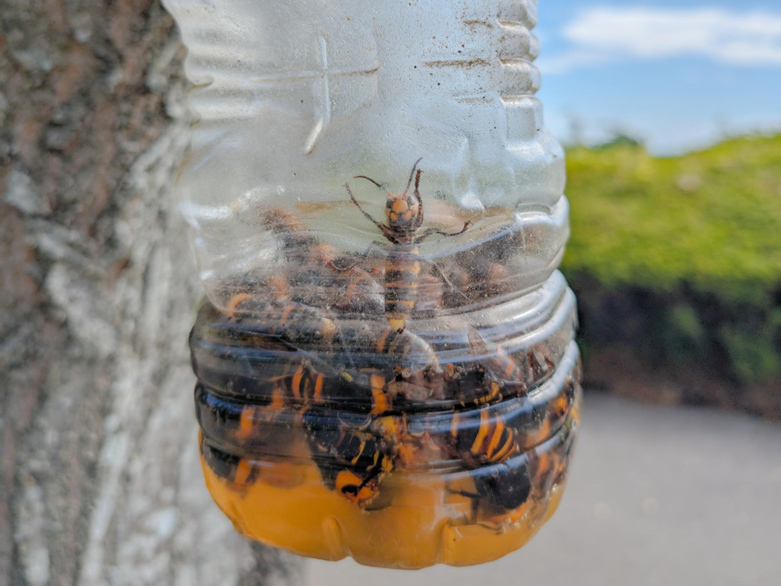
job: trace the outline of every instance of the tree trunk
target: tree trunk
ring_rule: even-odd
[[[154,0],[0,0],[0,124],[0,187],[0,420],[0,585],[240,585],[301,583],[301,566],[293,557],[248,542],[237,535],[206,493],[198,459],[187,336],[202,294],[183,225],[174,204],[171,185],[187,148],[184,80],[180,77],[182,50],[170,18]]]

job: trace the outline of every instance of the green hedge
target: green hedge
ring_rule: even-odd
[[[631,344],[656,362],[689,362],[721,372],[741,382],[756,382],[781,376],[781,135],[732,139],[704,151],[673,158],[654,158],[631,141],[618,141],[604,148],[573,148],[568,151],[568,194],[571,204],[572,237],[562,266],[581,299],[584,341],[588,349],[615,340]]]

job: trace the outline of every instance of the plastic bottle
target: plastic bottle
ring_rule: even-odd
[[[543,126],[537,87],[536,1],[477,0],[363,1],[164,0],[179,24],[188,52],[185,71],[192,82],[192,151],[179,179],[180,206],[189,223],[208,300],[199,313],[191,338],[205,480],[217,504],[246,536],[308,556],[336,560],[349,555],[364,564],[413,569],[438,563],[469,565],[495,559],[522,546],[554,511],[561,496],[578,423],[580,398],[575,299],[557,268],[568,236],[563,151]]]

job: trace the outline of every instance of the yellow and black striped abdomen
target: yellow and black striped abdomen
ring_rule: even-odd
[[[385,308],[386,316],[392,329],[401,332],[405,329],[407,322],[413,311],[417,294],[418,279],[421,271],[417,247],[396,246],[389,252],[386,260],[385,281]]]
[[[300,407],[315,403],[320,404],[324,399],[324,390],[326,386],[326,377],[305,364],[298,364],[291,373],[269,379],[274,384],[274,390],[280,394],[282,401],[282,406],[289,405]]]
[[[492,416],[488,409],[482,408],[480,414],[478,425],[473,425],[464,426],[461,415],[457,413],[452,418],[450,438],[450,443],[455,452],[463,458],[470,467],[502,462],[518,451],[516,440],[513,430],[506,426],[503,420],[495,415]]]
[[[393,470],[393,464],[397,451],[397,446],[390,442],[373,434],[350,426],[334,426],[330,413],[315,407],[303,414],[303,422],[313,459],[317,466],[326,487],[339,493],[350,501],[362,506],[368,505],[378,494],[381,482],[385,475]]]

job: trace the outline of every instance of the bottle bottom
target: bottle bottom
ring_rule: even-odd
[[[204,457],[209,445],[201,442],[203,468],[207,486],[216,503],[243,536],[304,556],[335,561],[350,556],[363,565],[403,569],[418,569],[440,563],[455,566],[475,565],[495,560],[522,547],[556,511],[565,489],[568,463],[578,427],[582,393],[578,386],[574,402],[563,426],[549,439],[510,461],[497,473],[482,478],[463,470],[426,472],[394,471],[383,480],[382,498],[372,502],[370,507],[360,507],[324,485],[319,469],[314,462],[305,460],[252,462],[257,477],[244,483],[240,471],[230,480],[223,477],[212,467],[213,458]],[[523,502],[512,507],[487,503],[478,485],[482,482],[493,483],[492,488],[509,494],[524,482],[529,482]],[[529,473],[522,482],[512,474],[521,468]]]

